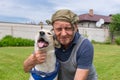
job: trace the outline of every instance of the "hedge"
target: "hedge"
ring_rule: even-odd
[[[34,40],[29,39],[25,39],[18,37],[14,37],[10,35],[8,35],[4,37],[0,40],[0,47],[13,46],[34,46]]]

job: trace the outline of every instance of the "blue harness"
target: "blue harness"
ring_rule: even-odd
[[[34,67],[34,69],[30,71],[32,76],[34,79],[35,80],[52,80],[57,76],[59,68],[59,63],[60,62],[56,61],[56,66],[54,71],[49,73],[41,72],[43,71],[37,71]],[[45,77],[40,76],[43,75]]]

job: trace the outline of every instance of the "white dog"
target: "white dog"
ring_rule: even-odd
[[[36,36],[35,38],[35,42],[34,47],[35,51],[40,50],[45,50],[47,55],[47,58],[45,62],[41,64],[36,65],[31,71],[31,75],[29,80],[57,80],[57,76],[59,65],[57,61],[55,55],[54,44],[53,33],[52,35],[51,31],[44,30],[40,30]]]

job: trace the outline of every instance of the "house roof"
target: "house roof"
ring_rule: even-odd
[[[111,21],[111,17],[109,16],[100,15],[96,14],[93,14],[93,10],[92,9],[92,13],[90,9],[89,13],[85,14],[79,15],[80,22],[83,21],[92,21],[96,22],[100,20],[101,18],[105,20],[104,21],[107,23],[110,23]]]

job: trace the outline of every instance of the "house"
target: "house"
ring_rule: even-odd
[[[82,35],[86,36],[91,42],[93,40],[99,42],[106,42],[104,41],[108,40],[109,36],[110,36],[109,31],[109,25],[111,21],[111,16],[106,16],[102,15],[94,14],[93,9],[91,9],[90,8],[89,13],[79,15],[79,20],[80,18],[79,23],[79,31]]]
[[[79,23],[80,28],[81,27],[88,28],[99,28],[97,27],[101,28],[108,28],[108,25],[111,21],[111,16],[107,16],[95,14],[94,13],[93,9],[90,9],[89,12],[90,13],[84,14],[79,15],[79,20],[80,18]],[[101,20],[102,19],[104,21],[102,25],[98,26],[96,24],[97,22]]]

